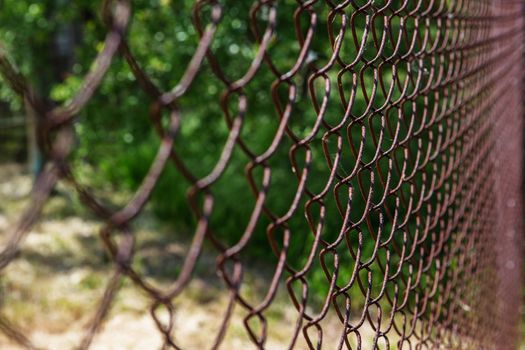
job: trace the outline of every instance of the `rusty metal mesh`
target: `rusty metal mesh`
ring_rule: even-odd
[[[277,20],[282,1],[254,0],[250,14],[238,14],[249,20],[258,50],[248,69],[235,77],[226,76],[211,46],[227,7],[218,0],[197,0],[191,15],[200,40],[180,82],[169,91],[156,85],[135,58],[126,40],[126,28],[133,13],[131,3],[124,0],[107,0],[101,8],[108,31],[105,44],[73,100],[56,108],[37,95],[0,50],[0,72],[12,88],[37,112],[39,142],[49,160],[34,189],[32,201],[0,253],[0,268],[8,267],[58,181],[73,183],[84,204],[105,222],[99,236],[113,260],[114,273],[79,348],[87,348],[102,325],[123,278],[127,278],[151,297],[151,312],[167,348],[178,348],[177,326],[173,317],[186,311],[173,305],[187,288],[204,244],[216,247],[216,269],[230,300],[215,334],[206,334],[211,348],[220,347],[234,309],[245,311],[245,331],[257,348],[267,348],[269,329],[266,314],[278,291],[285,291],[295,312],[286,347],[320,349],[326,341],[325,315],[333,313],[340,322],[338,348],[461,349],[508,349],[517,347],[521,285],[521,214],[523,34],[523,3],[517,0],[371,0],[365,1],[297,0],[288,24],[278,29],[294,31],[300,50],[294,62],[284,71],[272,62],[271,38],[278,37]],[[72,124],[102,82],[114,56],[124,57],[143,90],[152,98],[151,119],[161,141],[156,158],[134,197],[121,210],[111,211],[75,179],[67,157],[75,146]],[[157,289],[131,266],[135,252],[132,220],[140,214],[166,166],[174,166],[191,185],[186,195],[197,222],[181,269],[168,289]],[[199,73],[215,77],[225,85],[220,103],[229,132],[215,166],[205,176],[193,174],[175,145],[180,127],[186,120],[181,104]],[[213,226],[210,218],[222,202],[213,195],[231,161],[241,153],[246,158],[245,171],[234,175],[246,178],[246,190],[253,193],[252,209],[251,215],[238,225],[240,239],[232,245],[221,239],[221,224]],[[266,112],[279,122],[273,138],[262,152],[255,152],[243,124],[249,118],[254,94],[249,88],[261,69],[269,69],[275,77],[265,93],[271,94],[275,108]],[[261,224],[265,227],[268,254],[274,256],[273,274],[257,302],[243,295],[243,270],[251,261],[241,257]],[[272,187],[272,171],[285,163],[292,170],[285,183],[294,193],[286,212],[275,212],[268,194]],[[33,349],[32,341],[6,319],[0,320],[0,329],[19,344]],[[315,268],[324,270],[326,293],[312,296],[310,271]],[[305,237],[302,264],[290,263],[293,236]],[[308,59],[312,42],[322,42],[331,54],[321,63]],[[326,219],[338,223],[338,232],[325,232]],[[309,119],[296,110],[299,103],[316,116]],[[372,328],[373,340],[366,344],[360,333]],[[296,230],[293,220],[306,220],[307,230]],[[314,159],[323,159],[324,170],[313,169]],[[324,186],[312,188],[311,178],[322,179]],[[168,323],[157,315],[161,308],[170,315]],[[297,134],[291,123],[308,131]],[[363,108],[354,103],[359,98],[366,102]]]

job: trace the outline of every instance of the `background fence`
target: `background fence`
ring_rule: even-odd
[[[100,6],[100,20],[107,28],[107,37],[74,95],[60,106],[41,94],[17,70],[17,62],[0,49],[0,70],[4,80],[36,116],[39,143],[47,161],[34,186],[31,203],[5,240],[0,256],[0,267],[5,269],[20,256],[16,255],[58,182],[70,183],[86,205],[104,224],[98,235],[112,260],[114,272],[79,346],[87,349],[102,326],[123,279],[129,279],[151,299],[151,314],[167,349],[183,347],[175,316],[183,320],[186,310],[177,306],[177,299],[187,292],[203,249],[210,249],[216,257],[216,271],[229,301],[222,313],[213,334],[201,334],[216,349],[229,334],[231,314],[240,310],[244,315],[244,330],[256,348],[269,348],[272,323],[267,320],[277,294],[283,292],[293,309],[285,348],[327,348],[327,332],[337,332],[337,348],[462,349],[516,349],[520,322],[522,249],[523,67],[523,1],[513,0],[367,0],[253,1],[248,12],[233,11],[228,1],[199,0],[178,15],[191,20],[197,42],[180,42],[176,50],[193,52],[175,85],[163,86],[148,73],[148,64],[135,57],[127,27],[133,17],[133,2],[106,0]],[[136,83],[148,97],[139,103],[150,104],[150,121],[160,140],[155,158],[132,199],[119,209],[107,204],[77,178],[70,160],[82,136],[75,127],[105,77],[113,61],[126,62]],[[134,219],[141,214],[164,171],[169,168],[179,176],[174,201],[185,196],[184,205],[192,211],[191,242],[169,288],[159,288],[134,267],[135,246]],[[273,272],[256,297],[246,294],[245,270],[251,266],[254,245]],[[191,127],[196,117],[185,112],[200,103],[194,97],[209,86],[220,86],[215,99],[204,101],[215,136]],[[17,344],[36,349],[28,334],[2,315],[0,329]],[[244,209],[230,221],[223,218],[235,212],[227,198],[234,192],[247,193],[247,199],[233,204]],[[224,37],[221,27],[244,23],[252,34]],[[201,160],[187,145],[191,141],[210,154]],[[263,130],[272,130],[270,137],[261,138]],[[339,322],[326,324],[330,314]],[[128,147],[131,157],[139,150]],[[245,52],[243,42],[253,49]]]

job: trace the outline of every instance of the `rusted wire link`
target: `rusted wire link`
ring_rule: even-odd
[[[105,223],[99,236],[112,257],[115,271],[79,348],[87,349],[104,321],[122,278],[128,278],[151,297],[151,313],[167,348],[179,349],[176,323],[174,302],[189,284],[206,239],[217,249],[217,271],[229,296],[228,306],[208,346],[219,349],[228,331],[234,308],[245,310],[244,329],[258,349],[270,348],[267,314],[279,291],[285,290],[295,314],[286,348],[326,348],[327,315],[334,315],[340,324],[338,348],[461,349],[511,349],[517,347],[522,263],[522,215],[521,190],[523,110],[523,2],[519,0],[344,0],[297,0],[287,26],[278,26],[283,4],[276,0],[256,0],[246,16],[258,49],[246,71],[230,76],[212,46],[227,6],[218,0],[196,0],[191,16],[200,39],[182,77],[174,87],[158,86],[135,56],[125,31],[132,14],[131,1],[105,0],[101,8],[108,31],[104,47],[74,98],[65,106],[53,107],[36,94],[1,48],[0,72],[10,87],[33,107],[38,116],[40,146],[47,154],[47,166],[37,180],[32,201],[0,253],[0,268],[5,268],[16,258],[16,254],[58,181],[71,182],[85,205]],[[116,54],[124,58],[142,89],[153,99],[150,118],[161,142],[147,175],[128,204],[114,212],[75,179],[67,158],[74,146],[73,122],[98,88]],[[136,251],[132,220],[142,212],[162,173],[170,162],[191,185],[186,200],[196,219],[191,245],[171,286],[162,290],[150,283],[130,264]],[[180,105],[200,74],[207,74],[224,84],[219,105],[229,132],[214,166],[207,174],[196,174],[174,142],[185,119]],[[221,240],[221,227],[212,225],[213,210],[221,204],[214,192],[230,163],[241,154],[244,158],[247,189],[253,193],[253,209],[243,225],[239,222],[240,238],[231,245]],[[271,72],[274,80],[266,92],[274,103],[275,133],[265,149],[255,148],[243,127],[250,118],[254,99],[250,88],[263,69]],[[273,274],[257,302],[242,293],[243,273],[249,263],[241,258],[260,226],[265,225],[268,252],[275,255]],[[294,193],[285,211],[276,208],[269,195],[273,187],[276,164],[287,164],[292,170],[286,184]],[[276,61],[272,41],[284,30],[294,31],[299,48],[291,65],[283,69]],[[24,347],[38,348],[2,315],[0,330]],[[323,270],[325,294],[312,296],[312,273],[314,269]],[[291,254],[296,236],[305,237],[301,260]],[[329,55],[312,59],[319,42]],[[307,218],[303,232],[293,223]],[[160,310],[168,311],[168,322],[158,315]],[[327,221],[340,229],[328,233]],[[162,123],[162,113],[169,113],[169,123]],[[373,334],[371,343],[364,340],[366,331]],[[322,172],[312,165],[325,164]]]

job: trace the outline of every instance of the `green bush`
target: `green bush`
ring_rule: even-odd
[[[43,95],[48,95],[59,104],[70,99],[97,52],[102,49],[105,31],[98,14],[99,1],[84,0],[68,3],[58,0],[47,0],[35,3],[25,0],[9,1],[0,1],[0,39],[24,73]],[[92,187],[109,186],[117,190],[135,190],[147,172],[159,145],[159,140],[149,119],[150,99],[141,89],[123,58],[119,56],[114,61],[100,88],[79,116],[76,126],[78,144],[72,158],[77,173],[81,174],[86,168],[95,169],[89,180]],[[191,22],[192,1],[143,0],[133,2],[133,19],[127,36],[130,47],[146,71],[163,90],[173,89],[181,77],[198,43],[198,36]],[[219,101],[226,87],[211,71],[210,65],[206,62],[193,85],[179,102],[182,113],[182,124],[173,147],[197,178],[207,175],[217,162],[229,131]],[[212,189],[216,202],[211,221],[212,230],[220,240],[229,245],[239,241],[254,207],[254,199],[244,172],[250,158],[237,146],[223,175]],[[240,78],[255,56],[258,46],[249,26],[249,1],[225,0],[223,16],[211,49],[231,81]],[[276,77],[264,64],[245,91],[249,105],[241,137],[254,154],[261,154],[271,143],[279,123],[270,88]],[[304,67],[293,80],[299,91],[289,127],[298,137],[304,137],[311,131],[316,115],[307,90],[307,78],[315,67],[319,68],[327,63],[332,52],[326,23],[328,8],[322,1],[315,4],[318,17],[315,38],[308,54],[309,68]],[[156,214],[182,231],[191,231],[196,219],[188,206],[186,194],[191,184],[169,163],[153,193],[151,203]],[[284,215],[292,202],[298,184],[287,153],[293,144],[286,135],[275,154],[267,163],[272,169],[272,180],[267,201],[269,209],[277,216]],[[283,72],[293,68],[300,48],[293,29],[293,12],[297,6],[296,0],[279,1],[278,26],[269,48],[272,63]],[[292,233],[289,256],[290,265],[299,269],[305,262],[314,237],[304,217],[296,214],[288,223]],[[329,170],[323,153],[321,138],[326,129],[321,129],[310,146],[313,157],[307,187],[314,194],[319,193],[327,181]],[[74,43],[75,63],[61,71],[55,64],[53,44],[66,22],[76,34]],[[271,256],[266,230],[270,220],[262,217],[244,254],[273,264],[276,260]],[[343,220],[336,208],[332,186],[324,202],[327,214],[324,220],[323,239],[331,243],[339,234]],[[332,84],[325,120],[333,126],[341,120],[344,110],[338,91],[336,69],[332,69],[329,74]],[[375,243],[372,238],[379,228],[388,233],[389,225],[380,225],[379,214],[373,214],[367,223],[362,225],[363,244],[362,261],[371,256]],[[361,143],[361,127],[355,127],[350,131],[351,141],[345,140],[341,164],[337,172],[340,177],[346,177],[357,162],[351,152],[349,143]],[[376,150],[370,132],[381,128],[379,115],[366,118],[365,161],[370,160]],[[349,184],[353,190],[351,220],[357,220],[364,210],[364,201],[359,190],[359,177],[353,177]],[[323,295],[327,288],[324,274],[317,259],[311,274],[313,294]],[[339,246],[341,257],[340,282],[344,284],[355,264],[345,244]],[[12,109],[22,109],[20,102],[3,84],[0,88],[0,99],[11,104]],[[363,89],[359,86],[353,111],[355,115],[363,112],[366,105]],[[350,57],[355,56],[355,48],[348,39],[341,50]],[[235,114],[238,95],[233,94],[226,107],[231,114]],[[355,18],[358,38],[363,32],[364,16]],[[372,85],[373,70],[369,69],[363,77],[365,84]],[[378,201],[383,189],[376,180],[373,196]],[[319,204],[314,204],[310,209],[315,221],[319,220]],[[313,86],[321,97],[324,82],[320,78]],[[276,93],[281,103],[287,99],[287,91],[283,88]],[[335,151],[335,138],[331,138],[328,146],[333,157]],[[340,188],[342,200],[346,202],[348,187]],[[304,164],[304,151],[298,151],[297,156],[299,164]],[[263,12],[257,23],[263,28],[267,14]],[[345,89],[353,83],[348,75],[342,82]],[[346,233],[354,242],[357,246],[358,233]],[[260,181],[263,171],[259,167],[253,174]],[[299,213],[303,211],[307,198],[303,198],[299,204]],[[364,56],[370,59],[375,53],[371,48]],[[407,68],[400,66],[398,74],[403,77]],[[372,266],[374,273],[382,273],[375,262]],[[308,15],[300,24],[306,31]],[[379,92],[376,105],[386,98]],[[388,165],[386,161],[377,166],[385,171]],[[209,17],[209,9],[204,9],[203,19]],[[363,177],[365,188],[370,186],[369,180]],[[356,68],[357,73],[363,67],[361,62]],[[385,69],[385,81],[391,72]],[[275,232],[278,241],[283,232]],[[389,207],[396,204],[389,198]]]

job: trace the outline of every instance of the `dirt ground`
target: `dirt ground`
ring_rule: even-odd
[[[111,273],[111,265],[98,238],[98,229],[101,224],[85,210],[66,186],[61,184],[45,206],[42,218],[33,228],[23,244],[20,254],[0,275],[1,315],[29,338],[36,347],[47,349],[72,349],[78,345]],[[204,251],[197,268],[197,275],[186,291],[176,300],[175,339],[185,349],[201,349],[210,348],[227,305],[227,293],[214,271],[214,256]],[[120,291],[103,327],[95,339],[91,349],[160,349],[161,336],[148,311],[151,300],[128,280],[124,278]],[[135,228],[138,239],[138,266],[157,286],[167,285],[179,269],[187,247],[183,238],[174,236],[147,212],[138,220]],[[18,217],[28,203],[32,182],[20,166],[0,166],[0,245],[4,242]],[[267,313],[269,328],[267,349],[286,349],[296,319],[296,312],[284,294],[278,294],[276,303]],[[253,349],[243,324],[244,311],[236,308],[222,348],[227,349]],[[247,272],[249,290],[244,291],[256,300],[262,297],[258,292],[269,282],[263,268]],[[334,350],[341,330],[337,319],[329,317],[325,323],[324,348]],[[6,335],[0,332],[0,349],[20,349]],[[302,339],[296,348],[307,349]]]

